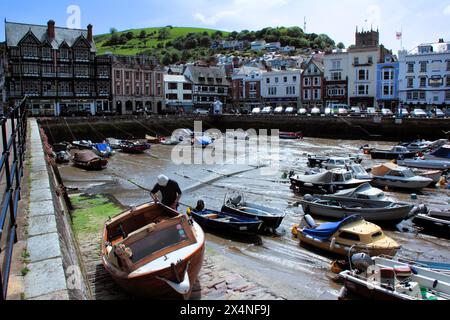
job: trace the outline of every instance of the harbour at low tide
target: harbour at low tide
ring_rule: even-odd
[[[286,211],[287,215],[280,228],[286,232],[279,236],[261,236],[240,239],[207,233],[206,267],[200,275],[200,287],[196,299],[259,299],[258,295],[245,296],[245,291],[233,290],[233,285],[224,287],[221,283],[232,283],[233,277],[242,277],[250,285],[268,289],[261,292],[271,299],[337,299],[342,285],[334,280],[337,276],[330,271],[330,264],[336,257],[313,249],[300,246],[298,240],[291,236],[291,227],[299,222],[304,213],[298,203],[302,199],[292,191],[285,174],[294,171],[301,174],[307,170],[307,155],[322,155],[345,156],[357,154],[364,158],[363,166],[368,168],[385,161],[375,161],[361,153],[360,147],[369,143],[364,141],[333,140],[306,138],[302,140],[280,142],[280,168],[269,174],[249,165],[175,165],[172,160],[172,146],[153,145],[150,151],[139,155],[131,155],[118,152],[111,158],[107,169],[100,171],[84,171],[69,165],[59,166],[66,187],[71,188],[74,193],[103,194],[112,196],[124,207],[135,206],[149,201],[150,195],[134,184],[152,189],[159,174],[163,173],[177,181],[185,192],[181,201],[185,205],[195,206],[198,200],[204,200],[207,208],[221,210],[226,195],[238,192],[245,195],[246,200]],[[447,246],[449,241],[426,235],[400,232],[393,226],[383,229],[403,247],[397,255],[407,258],[437,262],[449,262],[450,256]],[[411,200],[411,192],[387,191],[387,195],[400,201],[416,204],[423,203],[433,210],[449,210],[449,191],[436,187],[422,190],[417,196],[418,200]],[[90,251],[98,250],[98,240],[94,236],[89,243],[80,244],[85,257],[91,256]],[[267,150],[260,149],[256,155],[253,149],[248,151],[262,165],[269,160]],[[371,147],[388,149],[393,144],[388,142],[370,142]],[[116,295],[109,296],[103,292],[103,298],[121,298],[120,289],[115,288]],[[218,284],[210,283],[216,281],[215,271],[225,280]],[[185,211],[187,207],[181,206],[179,211]],[[202,280],[209,283],[202,286]]]

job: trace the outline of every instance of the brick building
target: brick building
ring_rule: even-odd
[[[233,105],[236,107],[241,107],[251,111],[255,107],[260,107],[262,103],[261,90],[261,86],[262,76],[266,71],[258,68],[250,67],[243,67],[234,72],[232,79],[232,91]]]
[[[317,61],[311,58],[306,64],[304,70],[302,74],[301,89],[301,99],[303,107],[311,109],[315,107],[321,108],[323,106],[324,90],[324,66],[322,62]]]
[[[131,114],[138,111],[145,111],[148,113],[159,114],[163,113],[165,108],[164,87],[164,69],[160,67],[154,58],[142,55],[140,56],[123,56],[111,55],[112,63],[112,94],[113,106],[117,114],[122,115]]]

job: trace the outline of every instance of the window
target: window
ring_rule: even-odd
[[[130,73],[131,72],[127,71],[125,73],[125,78],[126,80],[130,80]]]
[[[318,77],[314,77],[314,86],[320,86],[320,78]]]
[[[356,234],[355,234],[348,232],[343,232],[338,236],[341,238],[347,240],[353,241],[360,242],[360,237]]]
[[[289,95],[295,95],[296,92],[295,87],[296,86],[290,86],[286,87],[286,94]]]
[[[279,83],[279,78],[277,77],[275,77],[275,83]]]
[[[184,83],[183,86],[183,90],[192,90],[192,84],[188,83]]]
[[[117,95],[121,95],[121,86],[120,85],[116,85],[116,93]]]
[[[446,80],[446,86],[449,87],[450,87],[450,75],[447,75]]]
[[[89,87],[89,82],[85,81],[81,81],[76,83],[75,88],[76,95],[87,96],[89,96],[90,92]]]
[[[293,82],[297,82],[297,76],[293,76]]]
[[[178,100],[178,95],[176,94],[166,94],[166,99],[171,100]]]
[[[385,85],[384,87],[383,85],[383,90],[384,96],[392,96],[394,91],[394,87],[391,85]]]
[[[363,69],[358,71],[358,80],[361,81],[365,81],[369,80],[369,70],[368,70]]]
[[[369,64],[373,64],[373,57],[371,56],[368,57],[368,62]]]
[[[269,87],[268,90],[268,94],[272,96],[275,96],[277,93],[277,88],[275,87]]]
[[[136,86],[135,89],[135,93],[136,95],[140,95],[141,94],[140,87],[141,86]]]
[[[446,67],[447,71],[450,71],[450,60],[446,62],[447,66],[447,69]]]
[[[304,90],[304,95],[303,93],[304,97],[304,100],[310,100],[310,90]]]
[[[130,95],[130,86],[128,85],[126,85],[125,90],[125,95]]]
[[[84,65],[79,65],[75,66],[75,77],[84,78],[90,77],[89,76],[89,67]]]
[[[267,84],[270,84],[270,78],[267,78],[266,81]]]
[[[304,80],[304,86],[310,86],[311,84],[311,78],[307,77],[305,77]]]
[[[169,83],[168,85],[168,89],[171,90],[177,90],[178,86],[178,84],[176,83]]]
[[[425,60],[424,62],[420,62],[420,72],[427,72],[427,63]]]
[[[341,69],[341,61],[339,60],[335,60],[333,61],[332,62],[332,69],[335,70]]]
[[[74,51],[75,60],[80,61],[88,61],[89,59],[89,50],[83,50],[79,49]]]
[[[249,91],[256,91],[257,89],[256,83],[250,83],[249,86]]]
[[[23,48],[22,46],[22,51],[23,57],[28,58],[32,58],[34,59],[39,57],[38,48],[37,46],[24,46]]]
[[[314,89],[314,100],[319,100],[319,90],[318,89]]]
[[[145,95],[148,96],[150,95],[150,87],[151,86],[147,85],[145,87]]]
[[[184,94],[183,96],[183,100],[192,100],[192,95],[188,94]]]
[[[426,77],[420,77],[420,87],[426,87]]]
[[[283,79],[285,84],[286,83],[288,82],[288,77],[284,77]]]
[[[121,74],[120,70],[116,70],[115,73],[116,79],[120,79],[121,78]]]
[[[135,80],[140,80],[140,72],[135,72]]]
[[[331,72],[331,77],[332,81],[338,81],[342,80],[342,73],[340,72]]]
[[[146,82],[150,81],[150,73],[145,73],[145,77],[144,75],[145,79],[145,81],[148,81]]]
[[[52,60],[52,55],[51,48],[45,47],[43,48],[42,49],[42,59],[47,60]]]
[[[426,96],[426,93],[422,91],[420,92],[419,93],[419,99],[421,100],[425,100]]]
[[[358,85],[358,95],[368,95],[368,85]]]
[[[223,81],[222,78],[216,78],[216,82],[219,84],[222,84]]]
[[[408,63],[407,66],[407,72],[410,73],[414,73],[414,63]]]
[[[393,80],[394,78],[394,71],[392,70],[387,70],[383,72],[383,79],[386,80]]]
[[[407,87],[409,88],[413,88],[414,84],[414,78],[410,77],[411,78],[407,78]]]
[[[60,60],[69,60],[69,50],[66,48],[61,48],[59,51],[59,56]]]
[[[355,57],[354,60],[354,65],[359,65],[359,57]]]
[[[446,91],[445,96],[445,100],[450,100],[450,91]]]

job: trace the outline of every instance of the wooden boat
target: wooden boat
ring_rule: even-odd
[[[199,212],[193,209],[188,211],[188,215],[190,213],[195,221],[203,228],[226,233],[236,233],[240,234],[257,233],[260,229],[263,223],[259,219],[241,216],[229,213],[220,212],[211,210],[206,210]]]
[[[130,141],[126,140],[121,142],[121,151],[125,153],[129,153],[134,154],[143,153],[151,148],[151,145],[146,142],[142,141]]]
[[[376,300],[450,300],[450,275],[423,267],[383,257],[373,257],[370,262],[358,263],[356,269],[342,272],[339,277],[344,281],[344,285],[347,290],[353,293],[366,298]]]
[[[421,228],[423,232],[435,236],[450,239],[450,212],[429,211],[427,214],[419,214],[415,216],[412,221],[417,226]]]
[[[279,138],[283,140],[299,140],[303,139],[303,134],[300,132],[280,132],[279,134]]]
[[[222,208],[222,212],[227,213],[233,214],[242,217],[247,217],[255,219],[258,219],[263,222],[261,229],[263,230],[268,229],[274,231],[280,226],[282,222],[286,215],[287,214],[278,210],[258,205],[244,201],[242,196],[237,197],[232,199],[227,200]]]
[[[205,247],[205,236],[202,228],[185,214],[181,214],[161,204],[150,203],[139,206],[134,210],[127,211],[116,217],[107,221],[104,227],[101,249],[103,265],[118,285],[128,292],[138,297],[163,299],[182,298],[188,299],[196,282],[203,263]]]
[[[75,153],[73,159],[75,166],[88,170],[101,170],[106,168],[108,163],[107,159],[103,159],[95,154],[93,151],[89,150],[82,150],[80,151]]]
[[[161,143],[161,139],[160,137],[156,137],[148,135],[146,135],[145,139],[146,139],[148,143],[155,144],[159,144]]]
[[[427,169],[434,170],[439,170],[446,171],[450,170],[450,161],[442,160],[426,160],[422,158],[413,158],[415,159],[410,159],[398,160],[397,163],[398,165],[413,168]]]
[[[325,171],[325,172],[313,175],[299,175],[290,177],[292,190],[297,193],[307,193],[305,192],[323,194],[334,193],[340,190],[350,189],[355,188],[363,184],[372,181],[370,180],[365,180],[355,179],[352,173],[346,170],[338,169]]]
[[[386,163],[386,164],[377,166],[372,169],[373,180],[372,183],[374,186],[378,186],[383,188],[388,187],[417,190],[422,189],[427,187],[434,182],[432,179],[419,176],[413,173],[411,169],[405,167],[401,167],[391,163]]]
[[[370,152],[372,159],[382,159],[391,160],[404,159],[413,158],[416,156],[416,152],[412,151],[409,151],[406,147],[402,146],[395,146],[390,150],[371,149]]]
[[[388,222],[396,224],[406,219],[413,208],[413,206],[408,204],[386,201],[357,199],[333,197],[333,195],[327,196],[317,196],[306,195],[301,202],[303,210],[306,214],[314,215],[322,217],[335,218],[341,219],[354,214],[358,214],[366,220],[374,222]]]
[[[394,240],[385,235],[382,229],[378,226],[372,223],[365,221],[361,216],[355,215],[349,216],[338,222],[328,222],[317,225],[311,216],[306,215],[299,226],[294,226],[293,233],[300,239],[300,243],[307,244],[322,250],[328,251],[337,255],[346,256],[350,253],[355,253],[360,251],[367,252],[370,256],[385,255],[395,256],[400,247]]]

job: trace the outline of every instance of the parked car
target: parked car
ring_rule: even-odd
[[[299,108],[297,114],[300,115],[304,116],[308,114],[306,113],[308,113],[306,108]]]
[[[393,116],[393,112],[389,109],[383,108],[381,111],[382,116],[385,117],[391,117]]]
[[[409,111],[407,109],[403,108],[400,110],[400,117],[408,117],[409,115]]]
[[[371,116],[375,116],[379,115],[379,113],[376,108],[374,108],[370,107],[372,108],[367,108],[367,115]]]
[[[362,114],[361,108],[359,107],[351,107],[350,114],[353,116],[361,116]]]
[[[284,107],[280,106],[278,107],[276,107],[274,111],[274,114],[282,114],[284,111]]]
[[[285,114],[294,114],[295,112],[295,108],[293,107],[287,107],[285,111]]]
[[[273,111],[272,107],[268,107],[270,106],[263,108],[264,109],[260,112],[263,114],[271,114]]]
[[[444,112],[440,109],[435,109],[434,116],[437,118],[444,118],[445,116]]]
[[[312,109],[310,113],[312,116],[318,116],[322,113],[321,112],[320,108],[318,108],[316,107]]]
[[[348,107],[339,107],[338,110],[338,115],[341,116],[348,116],[349,112]]]
[[[244,108],[240,110],[240,114],[245,115],[247,115],[251,113],[251,111],[247,109]]]
[[[209,115],[209,111],[204,109],[195,109],[193,112],[194,115]]]
[[[426,118],[428,117],[427,113],[424,110],[420,109],[416,109],[412,112],[412,116],[416,118]]]
[[[253,109],[251,113],[253,115],[261,114],[261,108],[257,107]]]

